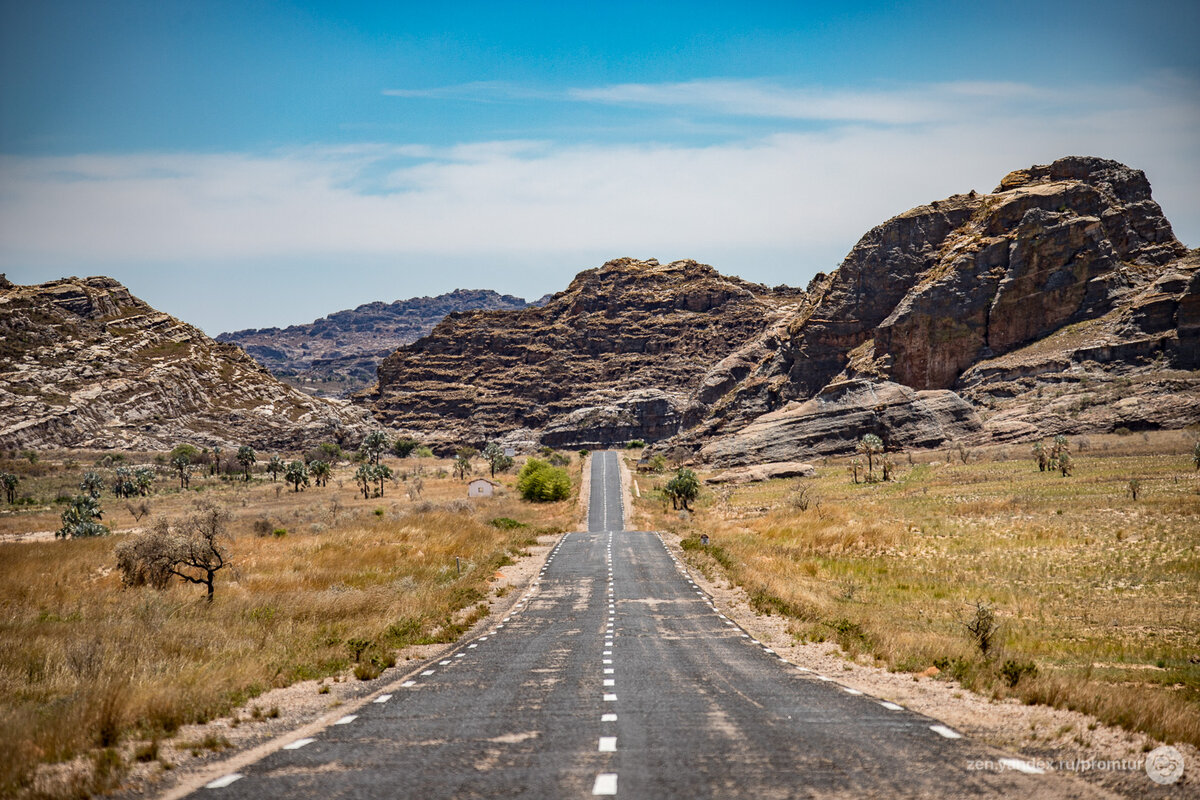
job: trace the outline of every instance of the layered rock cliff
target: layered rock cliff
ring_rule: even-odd
[[[116,281],[104,277],[70,278],[32,286],[14,285],[0,276],[0,448],[64,447],[165,449],[181,442],[291,449],[323,441],[356,442],[373,424],[366,412],[349,404],[315,399],[277,380],[235,345],[215,342],[195,328],[148,306]]]
[[[786,287],[774,289],[721,275],[712,268],[689,260],[665,264],[626,258],[580,273],[565,291],[553,296],[544,306],[515,311],[454,313],[437,326],[431,335],[398,350],[379,365],[377,386],[359,396],[381,420],[441,445],[502,439],[565,446],[607,446],[638,438],[654,441],[679,433],[690,395],[697,390],[707,365],[718,363],[796,311],[804,292]]]
[[[893,447],[1134,427],[1176,427],[1200,420],[1196,327],[1197,256],[1176,240],[1141,171],[1099,158],[1073,157],[1007,175],[993,193],[960,195],[915,208],[873,229],[856,245],[834,275],[817,277],[802,312],[790,321],[785,336],[774,330],[748,346],[738,381],[719,363],[702,382],[725,390],[694,396],[685,416],[695,423],[674,444],[721,465],[808,457],[820,452],[841,452],[857,437],[873,431]],[[929,419],[930,401],[937,406],[948,412]]]
[[[355,393],[373,383],[379,362],[397,348],[425,336],[448,314],[459,311],[521,309],[531,305],[522,298],[499,294],[490,290],[459,290],[434,297],[420,297],[388,303],[374,302],[334,313],[310,323],[278,328],[249,329],[217,335],[216,341],[236,343],[276,376],[289,383],[313,392],[335,395]]]

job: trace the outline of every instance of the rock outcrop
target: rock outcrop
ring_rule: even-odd
[[[306,391],[328,395],[348,395],[364,389],[374,381],[379,362],[396,349],[429,334],[435,325],[451,313],[460,311],[520,309],[543,302],[527,303],[524,299],[487,290],[459,290],[434,297],[420,297],[388,303],[374,302],[331,314],[312,323],[278,328],[251,329],[217,335],[217,341],[236,343],[277,377]]]
[[[739,431],[707,443],[699,452],[700,459],[717,467],[795,460],[791,457],[800,452],[815,456],[851,452],[861,437],[871,433],[878,435],[892,448],[921,448],[938,446],[948,441],[966,439],[983,431],[982,421],[972,406],[956,393],[946,390],[916,390],[894,382],[857,379],[831,382],[813,398],[761,416]]]
[[[775,479],[802,477],[807,478],[817,476],[816,467],[810,464],[801,462],[768,462],[768,463],[728,470],[715,473],[705,479],[705,483],[713,485],[759,482]]]
[[[111,278],[95,277],[84,279],[70,278],[28,287],[0,281],[0,448],[78,447],[159,450],[184,442],[200,445],[249,445],[263,449],[295,449],[322,441],[356,442],[374,424],[363,410],[341,403],[313,398],[277,380],[235,345],[215,342],[197,329],[148,306]]]
[[[1007,175],[993,194],[958,195],[907,211],[867,233],[832,275],[818,275],[784,333],[776,326],[708,371],[685,412],[686,432],[669,443],[722,466],[809,457],[848,450],[857,436],[874,431],[891,447],[928,446],[952,439],[978,440],[1155,426],[1181,426],[1198,421],[1196,260],[1175,238],[1141,171],[1099,158],[1071,157]]]
[[[656,441],[679,433],[693,392],[697,392],[706,367],[719,362],[794,312],[804,292],[786,287],[773,289],[718,274],[713,268],[689,260],[664,264],[625,258],[579,274],[567,289],[540,306],[515,311],[451,313],[430,335],[399,350],[379,364],[377,385],[357,397],[390,425],[415,432],[436,444],[479,443],[494,439],[532,439],[562,447],[600,447],[638,439]]]

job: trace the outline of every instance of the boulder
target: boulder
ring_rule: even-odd
[[[972,406],[951,390],[917,391],[897,383],[858,379],[832,383],[810,400],[762,416],[738,432],[715,439],[699,450],[699,459],[718,467],[802,460],[829,454],[851,452],[862,436],[871,433],[880,436],[888,449],[937,446],[952,440],[968,440],[983,431],[982,421]]]
[[[727,483],[739,484],[780,478],[811,477],[816,476],[816,468],[811,464],[800,462],[775,462],[719,472],[704,479],[706,483],[716,485]]]

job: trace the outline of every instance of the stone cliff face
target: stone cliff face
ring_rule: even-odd
[[[1110,161],[1074,158],[1008,175],[995,193],[983,199],[971,220],[940,242],[941,258],[877,329],[875,351],[891,355],[893,377],[916,388],[948,388],[966,368],[984,358],[1007,353],[1071,323],[1100,316],[1131,289],[1149,281],[1161,265],[1185,253],[1152,197],[1144,174]]]
[[[448,314],[459,311],[521,309],[530,305],[524,299],[487,290],[460,290],[434,297],[421,297],[387,303],[375,302],[331,314],[312,323],[279,328],[251,329],[217,335],[217,341],[236,343],[276,376],[294,385],[326,394],[350,394],[364,388],[374,381],[378,363],[397,348],[425,336]]]
[[[1196,256],[1176,240],[1142,172],[1102,158],[1073,157],[1009,174],[991,195],[959,195],[911,210],[875,228],[859,242],[832,276],[817,276],[804,303],[782,334],[778,327],[742,347],[731,365],[719,363],[706,375],[687,410],[688,431],[671,443],[720,465],[803,458],[847,449],[855,436],[874,431],[895,447],[968,439],[1009,438],[1120,427],[1179,426],[1200,420],[1196,316]],[[933,401],[943,412],[933,419],[927,413]]]
[[[359,396],[387,424],[416,432],[436,444],[479,443],[496,438],[568,446],[605,446],[639,438],[654,441],[679,433],[691,394],[697,390],[706,365],[717,363],[787,316],[804,296],[798,289],[773,289],[720,275],[710,267],[689,260],[670,264],[622,258],[578,275],[566,291],[554,295],[543,307],[501,312],[480,311],[451,314],[427,337],[398,350],[379,365],[377,386]]]
[[[313,398],[276,380],[235,345],[215,342],[195,328],[149,307],[112,278],[95,277],[85,279],[71,278],[25,287],[0,279],[0,447],[64,447],[165,449],[181,442],[291,449],[323,441],[355,442],[374,424],[360,408]]]

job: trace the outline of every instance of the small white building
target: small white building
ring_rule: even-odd
[[[499,485],[485,478],[476,478],[469,482],[468,487],[468,497],[490,497],[494,495],[496,489]]]

